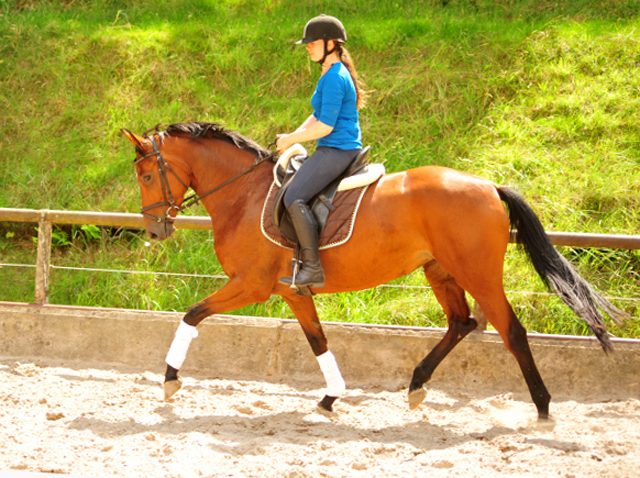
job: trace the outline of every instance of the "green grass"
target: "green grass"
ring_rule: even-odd
[[[295,2],[286,0],[240,0],[164,2],[0,0],[0,207],[138,212],[140,199],[132,168],[133,148],[119,133],[121,127],[140,133],[156,125],[191,120],[218,121],[266,145],[279,133],[289,131],[310,114],[309,100],[319,71],[302,50],[291,48],[309,18],[323,11],[340,17],[348,29],[350,50],[370,91],[369,106],[361,112],[365,141],[372,145],[374,160],[384,162],[390,172],[435,163],[474,173],[520,190],[539,214],[547,230],[627,234],[640,234],[640,78],[640,4],[635,1],[399,1],[391,3],[356,0]],[[167,243],[144,247],[145,237],[134,232],[96,237],[75,228],[60,234],[52,259],[53,266],[174,272],[222,275],[209,232],[181,231]],[[51,303],[184,311],[220,286],[220,279],[82,272],[54,268],[50,299]],[[385,287],[356,293],[317,297],[317,306],[324,320],[435,326],[444,326],[444,315],[429,290]],[[583,275],[608,296],[637,300],[614,300],[616,305],[639,317],[640,252],[561,248]],[[586,333],[583,325],[555,297],[513,293],[509,296],[528,330],[553,333]],[[0,225],[0,263],[35,263],[34,226]],[[33,301],[33,269],[0,268],[0,300]],[[542,285],[514,247],[508,252],[504,284],[508,291],[544,292]],[[266,303],[241,309],[235,313],[292,317],[282,300],[273,297]],[[617,336],[640,337],[638,320],[611,329]],[[396,284],[424,287],[424,279],[416,272]],[[202,208],[189,213],[204,216]]]

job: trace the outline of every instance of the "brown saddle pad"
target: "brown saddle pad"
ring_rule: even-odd
[[[329,214],[326,225],[320,236],[319,244],[321,249],[325,249],[343,244],[351,237],[358,209],[368,186],[338,192],[335,197],[333,203],[334,208]],[[277,194],[280,188],[275,182],[271,186],[263,208],[261,220],[261,229],[266,238],[282,247],[293,249],[294,245],[281,234],[273,224],[272,215]]]

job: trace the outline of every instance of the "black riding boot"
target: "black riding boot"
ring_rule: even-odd
[[[304,200],[296,200],[289,206],[288,211],[300,245],[302,256],[302,267],[295,277],[295,286],[303,286],[320,288],[324,286],[324,274],[320,260],[318,246],[319,237],[318,228],[318,224],[313,214],[307,204]],[[281,283],[291,286],[292,282],[292,277],[284,277],[280,279]]]

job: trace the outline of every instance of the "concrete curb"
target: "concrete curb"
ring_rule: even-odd
[[[13,358],[44,358],[80,363],[124,365],[164,373],[164,358],[182,314],[160,312],[0,303],[0,355]],[[234,316],[214,316],[199,325],[200,335],[192,344],[181,374],[227,379],[295,382],[323,388],[324,381],[314,357],[300,327],[295,321]],[[593,338],[529,335],[531,348],[543,378],[553,398],[607,398],[640,397],[640,340],[614,339],[615,353],[607,357]],[[322,323],[349,388],[381,388],[395,390],[408,386],[413,369],[444,334],[444,330],[397,327]],[[517,363],[496,333],[472,333],[446,358],[434,374],[431,385],[436,388],[454,388],[482,395],[506,392],[528,393]]]

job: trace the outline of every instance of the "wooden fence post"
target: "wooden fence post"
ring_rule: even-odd
[[[46,219],[46,211],[42,211],[40,217],[38,232],[37,259],[36,267],[35,290],[35,303],[43,305],[48,303],[48,296],[49,274],[51,249],[52,231],[52,223]]]

